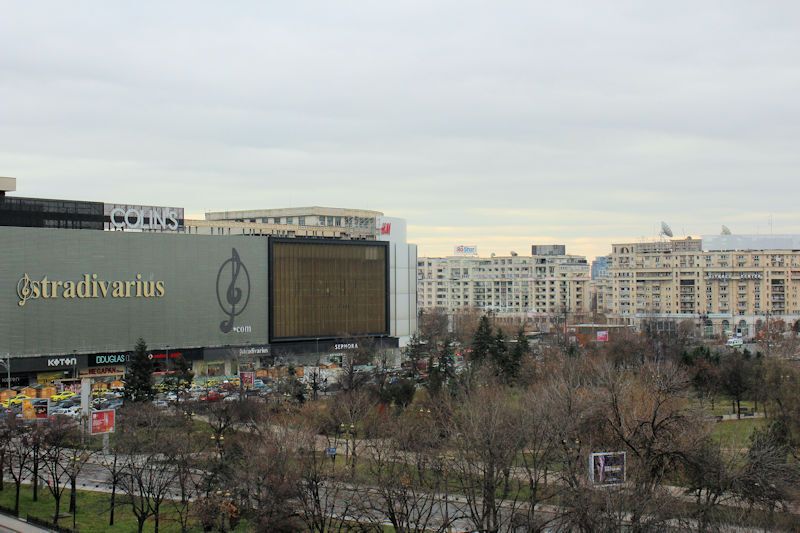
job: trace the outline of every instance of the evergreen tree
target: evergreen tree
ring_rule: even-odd
[[[434,359],[433,354],[429,354],[427,367],[428,371],[428,377],[426,385],[431,396],[436,396],[440,393],[444,379],[443,378],[441,370],[438,365],[434,365]]]
[[[507,381],[514,381],[519,375],[523,359],[529,354],[530,349],[527,337],[524,333],[524,329],[520,328],[516,338],[516,341],[507,360],[507,365],[504,371]]]
[[[471,362],[477,365],[479,365],[486,361],[490,356],[494,342],[492,327],[486,314],[480,318],[478,326],[473,337],[472,346]]]
[[[139,402],[152,400],[154,396],[153,381],[153,364],[147,352],[147,345],[141,337],[137,342],[130,362],[127,369],[125,387],[124,392],[125,398],[134,402]]]
[[[415,332],[411,337],[408,344],[404,349],[404,356],[411,362],[412,368],[412,374],[414,378],[417,378],[419,374],[418,364],[425,356],[425,346],[422,342],[420,336]]]
[[[506,338],[502,329],[498,328],[496,334],[492,339],[492,343],[490,347],[490,353],[491,359],[495,367],[496,373],[501,375],[506,374],[508,366],[508,352],[506,344]]]
[[[455,377],[454,353],[452,343],[452,342],[448,337],[440,348],[438,355],[438,367],[440,375],[444,383]]]

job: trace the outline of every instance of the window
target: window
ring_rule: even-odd
[[[306,225],[306,221],[304,216],[300,216],[299,218],[298,216],[298,224],[302,226],[304,226]]]

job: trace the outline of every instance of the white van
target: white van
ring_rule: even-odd
[[[727,340],[726,346],[731,347],[742,347],[744,343],[743,344],[743,339],[740,337],[732,337]]]

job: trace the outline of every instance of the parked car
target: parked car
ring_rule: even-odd
[[[202,394],[199,398],[200,401],[219,401],[223,398],[218,391],[211,390],[206,393]]]
[[[226,402],[231,402],[238,401],[240,398],[239,393],[235,392],[224,397],[223,401]]]
[[[60,415],[67,416],[75,418],[79,418],[81,414],[81,409],[79,405],[74,405],[70,407],[55,408],[51,412],[51,414],[56,415]]]
[[[23,402],[23,400],[28,399],[32,399],[32,398],[26,395],[22,394],[20,394],[8,400],[8,407],[15,406],[21,406]]]
[[[51,396],[50,400],[54,402],[58,402],[64,400],[66,400],[75,396],[76,396],[76,393],[72,391],[62,391],[64,392],[57,393]]]

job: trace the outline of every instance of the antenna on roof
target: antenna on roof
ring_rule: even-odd
[[[660,236],[666,236],[671,238],[673,237],[673,233],[671,228],[670,227],[667,223],[662,221],[661,224],[661,229]]]
[[[721,235],[731,235],[731,231],[726,225],[722,225]]]

